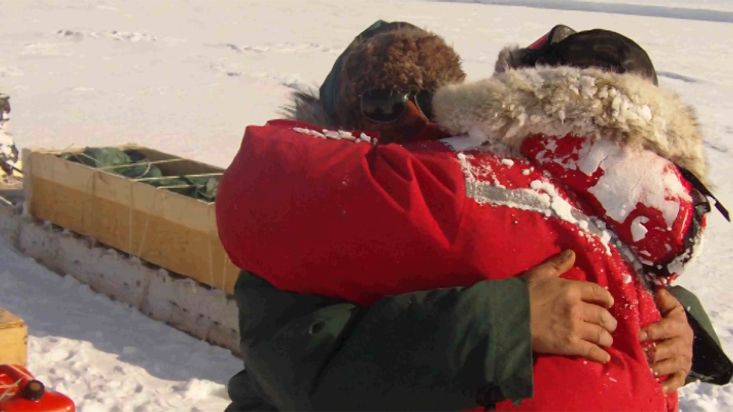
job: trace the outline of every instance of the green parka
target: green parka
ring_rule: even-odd
[[[227,411],[255,410],[461,410],[506,399],[517,400],[532,396],[532,355],[530,342],[528,292],[525,281],[520,278],[480,282],[470,287],[440,289],[388,297],[366,308],[327,297],[296,294],[278,290],[259,277],[243,271],[234,290],[240,309],[241,347],[246,369],[232,378],[228,386],[232,403]]]
[[[478,405],[489,406],[503,399],[518,400],[532,396],[532,360],[527,286],[522,278],[480,282],[470,287],[440,289],[388,297],[368,307],[359,306],[333,298],[280,291],[261,278],[243,271],[235,286],[235,295],[240,311],[241,349],[246,368],[231,379],[227,387],[232,403],[226,411],[273,410],[464,410]],[[688,379],[718,384],[728,383],[733,373],[733,365],[721,349],[719,341],[701,304],[693,294],[679,286],[669,290],[684,306],[695,335],[693,367]]]

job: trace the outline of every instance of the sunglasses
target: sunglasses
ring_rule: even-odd
[[[361,95],[360,104],[362,114],[371,121],[379,123],[388,123],[396,121],[401,118],[407,109],[406,103],[411,100],[428,119],[432,119],[432,102],[433,92],[425,90],[403,92],[390,90],[375,89],[377,90],[368,90]]]

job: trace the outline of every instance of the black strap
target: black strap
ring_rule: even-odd
[[[733,376],[733,364],[724,352],[722,348],[708,332],[703,328],[695,317],[690,312],[686,310],[688,322],[693,330],[694,335],[693,346],[693,362],[692,369],[688,377],[689,381],[699,380],[703,382],[720,385],[728,384]]]
[[[730,222],[730,216],[728,210],[724,206],[706,186],[690,171],[682,167],[677,166],[684,178],[691,184],[699,191],[704,195],[713,199],[715,203],[715,207],[728,222]]]
[[[703,217],[712,210],[707,197],[698,187],[694,187],[690,194],[692,198],[693,208],[693,214],[690,226],[684,236],[684,244],[683,251],[665,262],[654,265],[643,265],[646,272],[664,277],[672,276],[674,273],[670,271],[668,265],[676,259],[681,258],[680,263],[685,264],[692,258],[693,254],[692,252],[697,245],[699,238],[699,234],[703,227]],[[702,186],[706,192],[708,190]]]

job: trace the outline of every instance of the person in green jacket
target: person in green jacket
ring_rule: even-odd
[[[602,314],[596,322],[611,333],[617,321],[604,309],[612,304],[612,299],[606,290],[592,283],[563,280],[558,276],[573,266],[574,254],[567,251],[528,271],[523,277],[481,282],[469,287],[459,287],[409,293],[390,297],[365,307],[331,298],[280,291],[261,278],[246,272],[241,273],[234,292],[240,309],[241,348],[246,368],[230,380],[228,387],[232,403],[228,410],[456,410],[491,404],[504,399],[520,400],[532,396],[532,351],[582,356],[604,363],[607,355],[598,342],[592,343],[579,336],[571,314],[576,311]]]
[[[603,348],[610,345],[605,335],[613,332],[617,323],[607,309],[614,303],[608,291],[593,283],[566,280],[558,277],[574,265],[574,252],[566,251],[512,279],[482,281],[472,286],[421,291],[388,297],[366,307],[328,297],[298,294],[279,290],[257,275],[242,271],[234,290],[239,307],[241,348],[246,368],[231,379],[227,387],[232,403],[226,410],[462,410],[480,405],[488,407],[505,398],[517,401],[532,396],[532,352],[585,357],[591,361],[606,362],[610,357]],[[380,131],[384,139],[404,140],[433,126],[429,119],[429,102],[414,92],[388,97],[389,107],[378,103],[386,97],[359,92],[348,72],[361,65],[372,73],[389,64],[411,72],[410,76],[386,78],[374,87],[384,89],[388,80],[395,91],[411,85],[416,91],[464,80],[458,56],[441,38],[405,22],[387,23],[379,21],[360,34],[338,59],[317,96],[299,92],[290,116],[327,127],[357,128]],[[665,319],[644,329],[647,339],[665,342],[665,352],[650,354],[651,365],[658,373],[671,375],[664,389],[671,392],[682,384],[691,367],[693,333],[680,302],[664,290],[657,295],[657,303]],[[377,58],[348,62],[355,50],[379,52]],[[595,324],[602,333],[585,337],[580,326],[584,322]],[[374,122],[362,112],[367,109],[385,116],[386,121]],[[707,363],[719,363],[714,355]]]

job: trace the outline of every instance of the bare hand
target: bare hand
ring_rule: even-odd
[[[665,393],[672,392],[683,385],[692,365],[693,331],[689,325],[683,306],[665,289],[660,289],[655,294],[655,303],[662,314],[663,319],[642,329],[640,333],[640,341],[655,341],[654,347],[649,351],[648,355],[652,370],[657,376],[670,375],[662,385]]]
[[[610,355],[601,347],[610,347],[613,341],[611,334],[616,328],[617,322],[607,309],[613,305],[613,297],[607,290],[595,283],[562,279],[559,276],[574,266],[575,254],[571,249],[553,257],[523,274],[528,283],[531,321],[530,326],[533,352],[541,353],[584,357],[590,360],[605,363],[610,360]]]

